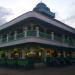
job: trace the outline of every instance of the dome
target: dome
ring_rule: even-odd
[[[55,16],[55,13],[52,13],[48,7],[43,3],[38,3],[34,9],[32,10],[40,13],[41,13],[52,18],[56,17]]]
[[[46,7],[46,5],[45,4],[41,2],[42,3],[38,3],[36,6],[36,7],[40,7],[41,6]]]
[[[51,11],[50,10],[44,3],[41,3],[37,4],[35,8],[33,10],[39,9],[37,10],[43,9],[47,11]]]

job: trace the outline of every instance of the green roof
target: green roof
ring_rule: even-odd
[[[55,18],[55,13],[51,12],[49,8],[43,3],[38,3],[40,4],[37,4],[35,8],[32,10],[40,13],[41,13],[49,17],[54,18]]]

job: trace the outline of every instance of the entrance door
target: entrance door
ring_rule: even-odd
[[[35,50],[35,62],[39,63],[42,62],[43,62],[44,56],[44,49],[43,48],[39,48]]]
[[[43,61],[44,51],[39,49],[40,50],[34,51],[36,52],[35,55],[35,61],[39,63]]]
[[[26,48],[28,49],[24,51],[27,51],[24,53],[28,56],[26,57],[32,57],[34,60],[34,62],[38,62],[38,63],[42,62],[44,54],[44,50],[39,47],[29,47],[31,48]]]

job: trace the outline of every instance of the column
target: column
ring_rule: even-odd
[[[61,56],[61,52],[59,52],[57,54],[59,58]]]
[[[65,35],[62,35],[62,40],[64,44],[65,41]]]
[[[27,37],[27,27],[25,27],[24,30],[24,37]]]
[[[18,39],[17,38],[17,31],[15,31],[14,34],[14,40]]]
[[[47,52],[43,47],[43,49],[44,53],[43,58],[46,63]]]
[[[25,59],[25,52],[23,48],[22,49],[22,59]]]
[[[75,46],[75,40],[73,38],[73,46]]]
[[[9,40],[9,35],[8,33],[6,37],[8,43]]]
[[[31,30],[33,30],[34,24],[31,24]]]
[[[51,32],[51,40],[54,40],[54,32]]]
[[[69,44],[69,36],[67,36],[67,44]]]
[[[0,35],[0,43],[2,43],[2,35]]]
[[[8,50],[8,59],[11,59],[11,52],[12,51]]]
[[[63,56],[66,57],[66,53],[67,52],[63,51]]]
[[[39,37],[39,27],[36,27],[36,32],[37,30],[36,36]]]
[[[50,48],[50,57],[52,57],[52,50]]]
[[[74,41],[73,38],[71,38],[71,42],[68,44],[71,44],[73,46],[74,45]],[[69,41],[70,41],[70,40],[69,39]]]

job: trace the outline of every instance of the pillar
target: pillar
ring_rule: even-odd
[[[65,35],[62,35],[62,40],[64,44],[65,41]]]
[[[39,37],[39,27],[36,27],[36,32],[37,30],[36,36]]]
[[[0,37],[0,43],[2,43],[2,34]]]
[[[75,40],[73,38],[73,46],[75,46]]]
[[[69,45],[69,36],[67,36],[67,42]]]
[[[11,59],[11,50],[8,50],[8,59]]]
[[[24,30],[24,37],[27,37],[27,27],[25,27]]]
[[[61,55],[61,52],[58,52],[58,57],[62,56]]]
[[[66,51],[63,51],[63,56],[66,57]]]
[[[51,32],[51,40],[54,40],[54,32]]]
[[[14,40],[18,39],[17,38],[17,31],[15,31],[14,36]]]
[[[50,57],[52,57],[52,50],[50,48]]]
[[[8,33],[6,37],[8,43],[9,40],[9,35]]]
[[[31,30],[33,30],[34,24],[31,24]]]
[[[25,52],[23,48],[22,51],[22,59],[25,59]]]

